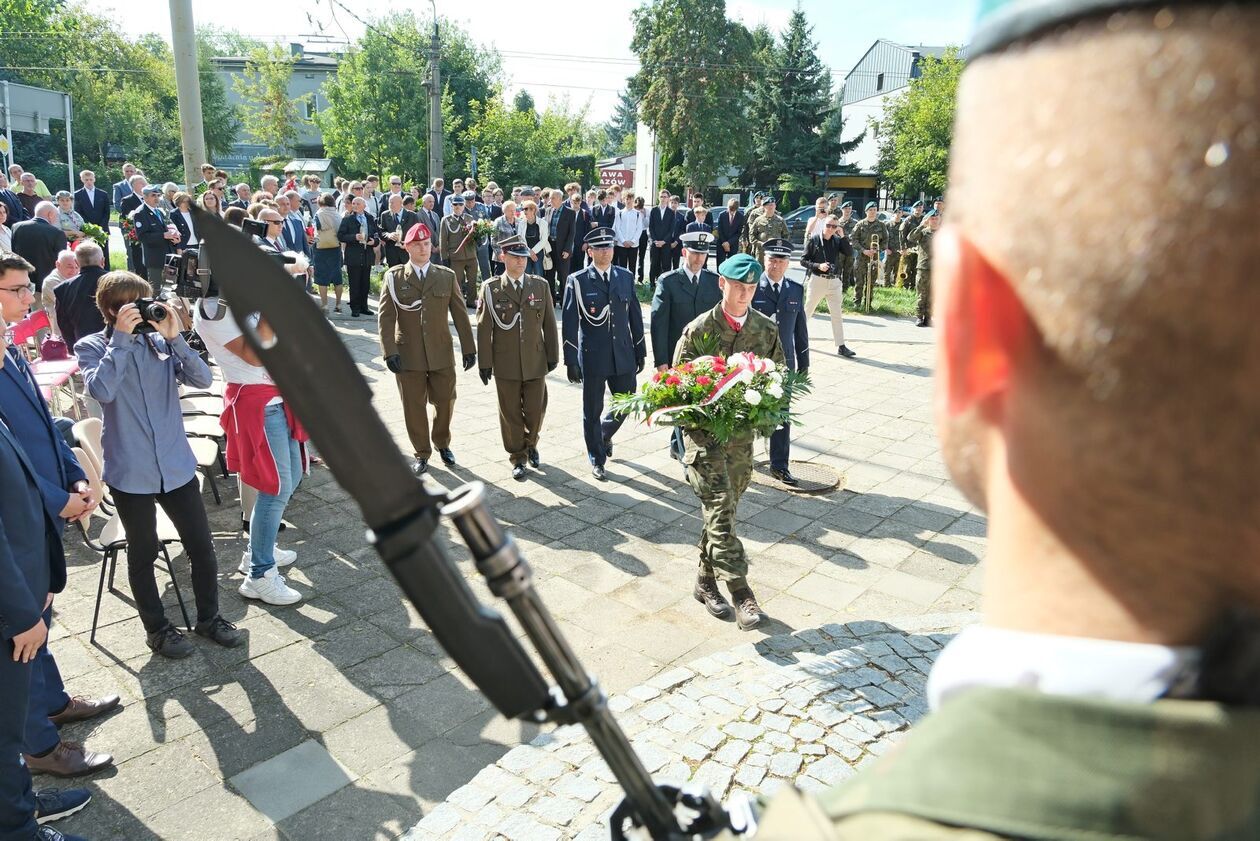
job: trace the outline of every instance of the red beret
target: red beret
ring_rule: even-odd
[[[415,242],[426,241],[431,239],[431,232],[425,223],[416,223],[406,233],[403,244],[406,245]]]

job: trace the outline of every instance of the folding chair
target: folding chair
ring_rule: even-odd
[[[39,357],[37,351],[39,334],[51,328],[47,313],[42,309],[37,309],[11,327],[12,345],[22,349],[31,368],[32,374],[43,395],[53,408],[54,413],[61,415],[59,393],[63,388],[69,393],[72,403],[72,411],[76,418],[81,418],[78,392],[74,379],[80,370],[77,358],[72,356],[63,360],[45,360]]]
[[[127,550],[128,542],[119,516],[116,512],[110,515],[97,538],[92,540],[87,524],[81,521],[77,523],[84,541],[89,548],[102,554],[101,569],[90,634],[90,642],[94,644],[107,577],[110,592],[116,594],[114,582],[119,552]],[[160,506],[157,511],[157,528],[160,550],[173,586],[186,628],[191,632],[192,626],[167,547],[172,543],[181,542],[178,533]],[[86,474],[89,483],[99,499],[104,499],[106,490],[96,469],[94,459],[80,446],[71,450]]]

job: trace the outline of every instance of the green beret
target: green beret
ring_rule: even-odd
[[[1126,8],[1183,5],[1197,0],[1058,0],[1054,2],[1033,2],[1029,0],[980,0],[975,30],[966,52],[969,61],[984,54],[998,51],[1021,39],[1041,34],[1090,16],[1106,16]]]
[[[763,271],[762,265],[750,255],[741,253],[723,261],[719,269],[719,274],[726,279],[746,284],[753,285],[757,284]]]
[[[864,210],[876,209],[879,207],[875,201],[869,201],[865,206]]]
[[[852,206],[853,206],[851,201],[844,201],[840,206],[841,209],[848,207],[848,208],[852,208]]]

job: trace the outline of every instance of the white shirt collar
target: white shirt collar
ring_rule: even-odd
[[[769,273],[762,271],[761,279],[766,281],[777,290],[780,288],[784,281],[786,281],[786,276],[781,280],[776,282],[767,274]]]
[[[423,277],[427,271],[431,263],[427,263],[422,266],[411,261],[409,261],[410,266],[416,274]]]
[[[931,671],[927,686],[929,706],[936,710],[954,694],[973,687],[1025,688],[1048,694],[1096,698],[1115,701],[1148,703],[1164,695],[1197,667],[1200,655],[1199,649],[1025,632],[976,624],[963,630],[942,650]]]
[[[508,282],[519,288],[522,284],[524,275],[518,278],[513,278],[505,274]]]

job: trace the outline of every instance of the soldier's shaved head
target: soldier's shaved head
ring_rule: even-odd
[[[1254,235],[1260,207],[1260,7],[1182,4],[1105,14],[975,60],[962,75],[950,172],[950,219],[936,239],[934,263],[942,374],[939,411],[946,458],[960,487],[990,512],[993,553],[1023,554],[1022,565],[992,564],[985,607],[1000,606],[997,623],[1062,633],[1179,642],[1195,639],[1224,607],[1243,602],[1260,605],[1260,284],[1256,278],[1260,241]],[[1042,585],[1057,595],[1031,606],[1012,594]],[[1043,542],[1022,546],[1006,528],[1045,532]]]

